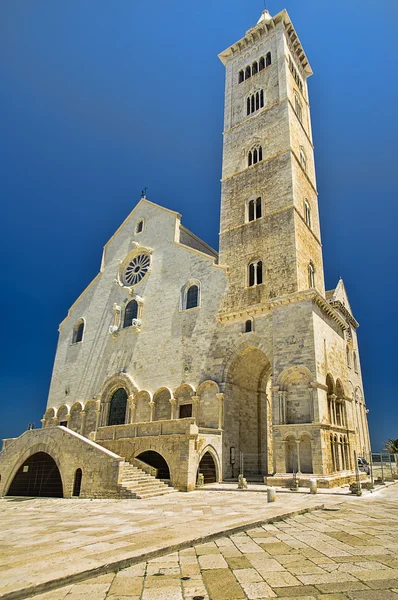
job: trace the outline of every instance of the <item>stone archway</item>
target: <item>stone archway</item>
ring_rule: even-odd
[[[204,477],[204,484],[211,483],[215,483],[217,480],[217,471],[215,462],[211,453],[208,450],[202,457],[199,464],[198,470]]]
[[[157,471],[156,478],[167,480],[171,480],[170,474],[170,470],[167,462],[163,456],[159,453],[153,450],[149,450],[141,453],[135,457],[137,459],[158,470]]]
[[[52,457],[45,452],[36,452],[23,462],[15,475],[7,492],[6,496],[26,496],[49,497],[63,497],[63,487],[60,472],[56,463]]]
[[[236,456],[235,475],[239,459],[239,453],[243,453],[244,459],[244,476],[250,476],[268,475],[273,463],[272,450],[271,365],[267,356],[258,348],[251,346],[247,346],[240,351],[230,363],[227,374],[224,399],[225,413],[224,440],[224,476],[230,477],[232,473],[230,462],[231,453]]]

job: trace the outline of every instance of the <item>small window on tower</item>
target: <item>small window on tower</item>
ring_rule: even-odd
[[[248,154],[248,166],[252,166],[253,162],[252,152],[250,151]]]
[[[262,148],[260,145],[258,152],[258,160],[261,161],[263,160],[263,153]]]
[[[262,261],[254,261],[249,264],[248,275],[248,280],[249,288],[263,283]]]
[[[298,118],[301,123],[302,123],[303,119],[302,106],[298,98],[297,94],[295,94],[295,111]]]
[[[257,74],[258,70],[258,63],[256,62],[254,62],[252,66],[252,75],[253,75]]]
[[[247,115],[250,115],[251,111],[251,102],[250,95],[247,99]]]
[[[249,65],[246,69],[245,74],[245,78],[246,80],[251,77],[251,68]]]
[[[142,232],[144,228],[144,221],[145,220],[141,219],[137,222],[136,229],[136,234],[138,234]]]
[[[267,67],[271,65],[272,61],[272,59],[271,52],[268,52],[266,56],[266,65]]]
[[[239,73],[238,79],[238,83],[242,83],[244,80],[244,72],[242,69]]]
[[[264,106],[264,92],[265,91],[261,90],[260,95],[260,107],[263,108]]]
[[[253,331],[253,323],[252,319],[248,319],[247,321],[246,319],[244,330],[245,333],[248,333]]]
[[[310,262],[308,268],[309,286],[310,288],[314,288],[315,286],[315,271],[314,266],[312,262]]]
[[[75,325],[73,331],[72,340],[72,344],[74,344],[82,342],[84,333],[85,324],[83,319],[80,319]]]
[[[263,70],[265,67],[265,61],[264,57],[262,57],[259,62],[259,71]]]
[[[307,200],[305,198],[304,203],[304,210],[305,222],[309,228],[310,226],[311,228],[311,211],[310,206]]]
[[[303,147],[301,145],[300,150],[300,163],[302,167],[306,172],[307,168],[307,158]]]

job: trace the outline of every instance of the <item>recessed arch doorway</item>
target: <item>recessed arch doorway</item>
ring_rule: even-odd
[[[63,488],[61,476],[57,465],[53,458],[48,454],[44,452],[38,452],[34,454],[22,464],[15,475],[6,495],[9,496],[25,496],[48,497],[63,497]]]
[[[215,462],[213,457],[210,452],[206,452],[201,459],[199,465],[198,470],[204,477],[204,483],[206,484],[211,483],[215,483],[217,480],[217,471]]]
[[[269,474],[273,471],[272,436],[272,373],[270,361],[263,351],[256,347],[248,345],[235,355],[228,368],[226,376],[225,398],[224,402],[225,408],[224,447],[224,464],[223,468],[224,476],[230,477],[237,474],[236,468],[239,464],[239,453],[243,453],[243,472],[245,476],[256,478]],[[230,463],[230,456],[235,456],[236,465],[234,472]]]

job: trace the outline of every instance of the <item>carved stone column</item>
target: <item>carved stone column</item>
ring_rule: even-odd
[[[131,402],[130,407],[130,421],[131,423],[135,423],[136,421],[136,412],[137,406],[135,402]]]
[[[169,401],[171,405],[171,419],[174,420],[177,418],[176,416],[177,400],[173,397],[169,399]]]
[[[193,396],[191,397],[192,403],[192,416],[195,420],[197,426],[198,425],[199,417],[199,413],[200,397],[198,396]]]
[[[150,421],[152,422],[154,420],[154,416],[155,404],[152,400],[149,402],[150,412]]]
[[[97,431],[99,426],[100,426],[100,409],[98,409],[94,412],[96,412],[95,432]]]
[[[281,424],[285,424],[286,422],[287,417],[286,410],[286,402],[287,392],[285,391],[278,391],[279,407],[279,423]]]
[[[134,395],[132,394],[131,393],[128,397],[128,402],[129,412],[127,420],[127,423],[134,423],[135,417],[135,410]]]
[[[310,412],[310,422],[314,422],[314,406],[313,393],[314,391],[312,387],[309,387],[308,390],[309,394]]]
[[[300,440],[296,440],[297,450],[297,473],[301,473],[300,455]]]
[[[218,429],[223,429],[224,419],[224,393],[217,393],[216,395],[218,402]]]
[[[83,435],[84,435],[85,424],[86,420],[86,413],[84,410],[80,412],[81,419],[80,434]]]
[[[331,394],[330,396],[331,404],[331,412],[332,424],[336,425],[337,424],[336,405],[336,396],[335,394]]]

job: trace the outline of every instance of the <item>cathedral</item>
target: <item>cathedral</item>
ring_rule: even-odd
[[[4,440],[0,460],[0,495],[26,495],[97,498],[146,498],[174,490],[193,491],[198,485],[236,479],[241,473],[249,480],[266,482],[270,485],[288,485],[294,473],[303,481],[315,477],[322,488],[351,482],[355,476],[354,453],[367,456],[370,446],[357,339],[357,327],[342,279],[333,290],[325,291],[317,193],[307,80],[313,72],[286,9],[273,17],[265,9],[256,25],[219,56],[226,70],[224,130],[219,252],[215,251],[183,225],[181,215],[143,197],[105,245],[99,272],[71,307],[61,324],[48,401],[40,428],[27,431],[17,438]]]

